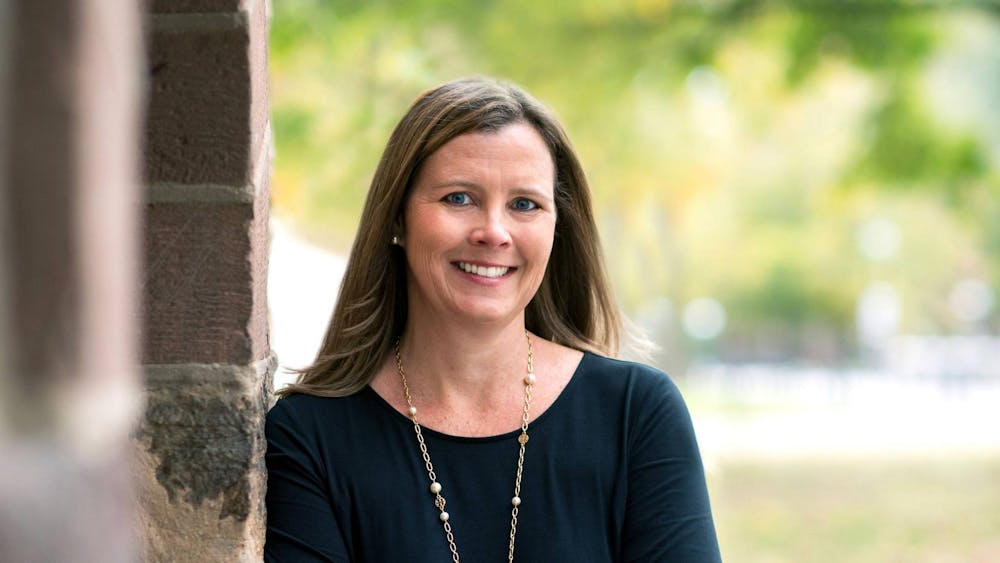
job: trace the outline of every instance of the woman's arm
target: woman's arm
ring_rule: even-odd
[[[280,400],[268,414],[265,429],[267,441],[266,463],[268,476],[266,497],[267,527],[264,560],[269,563],[329,562],[346,563],[349,559],[342,535],[330,503],[317,454],[315,436],[309,436],[308,425],[298,424],[288,400]]]
[[[628,486],[623,544],[624,562],[655,562],[713,563],[721,561],[702,464],[690,416],[678,389],[664,374],[657,372],[641,378],[633,395],[634,407],[630,414]]]

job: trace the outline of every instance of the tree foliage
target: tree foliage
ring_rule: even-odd
[[[849,355],[854,341],[854,314],[861,290],[876,280],[896,286],[904,306],[899,331],[997,330],[997,308],[973,326],[956,320],[944,302],[956,280],[985,279],[998,294],[1000,259],[1000,123],[991,96],[1000,89],[1000,23],[995,6],[980,3],[908,0],[701,0],[407,1],[284,0],[274,3],[271,44],[274,131],[278,149],[273,193],[276,212],[294,216],[311,234],[343,249],[353,234],[368,181],[391,128],[418,92],[453,77],[485,74],[519,83],[556,110],[574,139],[592,182],[614,280],[626,310],[640,318],[665,296],[673,305],[671,323],[678,328],[684,303],[708,295],[727,308],[729,324],[712,351],[724,355],[753,340],[757,326],[779,327],[768,346],[782,354],[809,354],[808,334],[832,335],[836,356]],[[859,249],[859,232],[874,219],[896,225],[902,242],[894,254],[874,259]],[[970,85],[958,98],[942,75]],[[686,345],[683,338],[664,346]]]

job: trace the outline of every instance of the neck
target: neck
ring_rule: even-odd
[[[510,399],[513,390],[521,390],[527,367],[527,340],[525,334],[523,315],[503,327],[472,327],[443,323],[423,323],[413,319],[408,322],[401,341],[401,355],[405,371],[415,394],[439,404],[470,401],[489,403],[499,398]]]

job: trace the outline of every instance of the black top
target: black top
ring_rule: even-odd
[[[639,364],[614,360],[587,353],[557,400],[529,426],[516,538],[515,560],[527,562],[716,562],[721,560],[710,509],[702,465],[688,411],[675,385],[661,372]],[[297,394],[280,399],[267,416],[267,527],[265,560],[269,562],[331,561],[440,562],[452,560],[411,421],[369,388],[343,399]],[[487,438],[453,437],[425,428],[422,432],[447,504],[456,544],[463,562],[487,563],[507,560],[511,509],[520,431]]]

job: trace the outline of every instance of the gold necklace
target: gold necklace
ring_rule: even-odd
[[[443,487],[438,481],[422,433],[421,427],[417,419],[417,410],[413,405],[401,359],[400,342],[397,338],[395,346],[395,358],[408,408],[408,413],[413,423],[420,451],[431,483],[429,489],[434,496],[434,504],[440,511],[439,518],[443,525],[444,532],[451,552],[454,563],[459,563],[460,559],[450,523],[450,514],[445,510],[446,501],[442,493]],[[508,562],[512,563],[513,559],[519,507],[521,503],[520,492],[526,443],[529,441],[527,434],[532,387],[536,380],[533,370],[533,354],[530,334],[525,330],[528,345],[527,374],[524,378],[525,394],[522,416],[521,433],[518,437],[519,450],[514,488],[514,495],[511,500],[511,524],[509,540]]]

